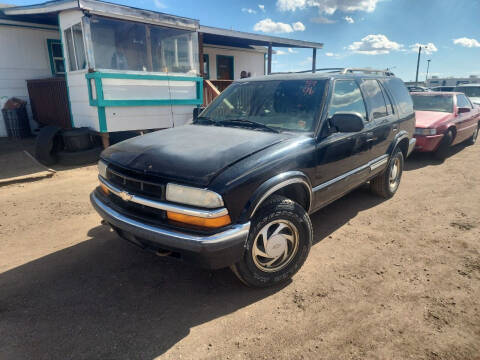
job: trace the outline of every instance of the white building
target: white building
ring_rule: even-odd
[[[205,103],[204,93],[223,89],[243,73],[255,76],[270,73],[273,47],[313,48],[313,69],[317,47],[322,49],[322,44],[254,34],[203,26],[196,20],[92,0],[58,0],[30,6],[3,6],[0,13],[0,97],[18,97],[29,101],[29,116],[37,121],[31,124],[54,124],[64,128],[87,127],[101,134],[118,131],[156,129],[180,125],[192,118],[192,109]],[[0,136],[6,135],[3,119],[0,115]]]
[[[439,78],[441,77],[433,76],[427,80],[426,85],[427,87],[444,86],[456,86],[461,84],[476,83],[480,83],[480,79],[479,77],[475,75],[471,75],[471,76],[465,78],[455,77]]]

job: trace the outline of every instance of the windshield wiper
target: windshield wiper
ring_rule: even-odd
[[[229,120],[226,120],[216,121],[221,124],[222,124],[245,125],[250,127],[262,129],[272,132],[276,133],[280,133],[280,131],[269,126],[261,123],[249,120],[235,119],[227,119]]]

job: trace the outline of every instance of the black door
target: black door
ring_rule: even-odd
[[[371,161],[380,160],[387,152],[389,147],[392,143],[394,137],[398,131],[398,116],[394,111],[390,95],[386,91],[383,85],[377,79],[367,79],[362,81],[361,88],[367,100],[367,105],[369,112],[369,117],[373,125],[370,132],[369,140],[371,143]],[[382,162],[386,165],[386,161]]]
[[[370,149],[370,138],[373,125],[368,120],[365,102],[358,84],[354,79],[339,79],[334,82],[327,118],[322,125],[316,149],[316,177],[314,187],[314,196],[313,209],[318,208],[339,197],[360,184],[368,176],[369,168],[365,166],[371,158]],[[354,133],[340,133],[331,127],[330,120],[333,115],[342,112],[356,112],[364,118],[364,130]]]

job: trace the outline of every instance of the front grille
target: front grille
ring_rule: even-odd
[[[117,186],[123,190],[125,190],[134,194],[143,195],[157,199],[164,200],[164,191],[165,187],[163,184],[159,184],[146,181],[128,176],[110,168],[107,168],[107,179],[113,184]]]
[[[125,201],[113,194],[108,197],[114,204],[132,214],[143,219],[147,219],[154,223],[163,223],[166,219],[166,212],[163,210],[149,207],[129,201]]]

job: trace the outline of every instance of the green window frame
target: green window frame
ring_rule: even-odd
[[[204,78],[208,80],[209,78],[210,80],[210,69],[209,54],[203,54],[204,72]]]
[[[228,80],[234,80],[234,73],[235,75],[234,66],[234,56],[220,55],[216,55],[216,60],[217,80],[220,80],[218,75],[219,73],[219,58],[229,58],[231,62],[231,66],[230,77],[232,79],[225,79]]]
[[[47,45],[52,75],[56,76],[57,75],[65,75],[65,64],[64,59],[62,46],[61,41],[60,39],[47,39]],[[60,46],[61,56],[55,56],[55,53],[53,49],[53,46]],[[58,69],[58,62],[61,62],[63,65],[63,69],[64,71],[59,71],[62,69]]]

